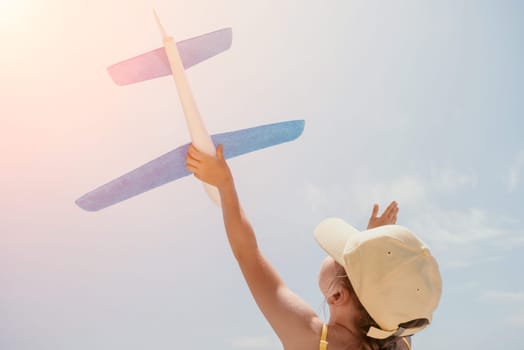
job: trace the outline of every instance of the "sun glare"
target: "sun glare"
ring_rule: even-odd
[[[24,15],[27,11],[30,5],[29,1],[11,0],[0,0],[0,28],[4,29],[8,29],[11,27],[20,25],[24,17]]]

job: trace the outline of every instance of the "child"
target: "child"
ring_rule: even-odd
[[[311,307],[289,289],[258,247],[254,231],[240,205],[231,172],[224,158],[222,145],[217,146],[216,157],[209,156],[190,145],[186,159],[188,168],[198,179],[219,188],[224,223],[230,246],[253,296],[260,309],[287,350],[325,350],[392,349],[410,349],[410,343],[406,338],[425,327],[431,320],[432,313],[439,301],[441,290],[441,280],[436,261],[422,242],[408,230],[395,224],[399,208],[393,201],[381,216],[377,216],[379,205],[374,206],[367,231],[359,232],[341,219],[332,218],[322,221],[315,230],[315,237],[321,246],[329,255],[321,265],[319,276],[319,286],[329,305],[330,321],[325,325]]]

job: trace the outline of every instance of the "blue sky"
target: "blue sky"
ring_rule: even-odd
[[[188,76],[208,131],[215,133],[297,118],[306,119],[305,133],[295,142],[231,160],[241,200],[255,228],[260,245],[290,286],[322,314],[323,302],[315,280],[324,255],[311,236],[316,223],[328,216],[340,216],[363,229],[374,201],[384,206],[396,199],[401,209],[398,222],[414,230],[428,243],[440,263],[445,290],[431,326],[414,338],[415,349],[490,348],[521,349],[518,338],[524,329],[523,233],[524,145],[522,138],[524,36],[522,3],[515,1],[212,1],[155,1],[155,5],[169,31],[179,40],[224,27],[233,27],[233,46],[228,52],[188,70]],[[3,0],[0,33],[4,48],[0,63],[0,138],[2,171],[0,177],[0,348],[8,350],[61,349],[165,349],[169,348],[263,350],[280,349],[280,345],[253,302],[228,247],[218,209],[207,198],[200,183],[187,177],[105,210],[88,214],[74,205],[74,200],[89,190],[189,140],[173,82],[168,78],[126,87],[115,86],[104,71],[111,64],[161,45],[149,1],[90,2],[29,0],[23,4]]]

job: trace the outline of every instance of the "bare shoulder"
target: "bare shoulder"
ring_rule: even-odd
[[[361,347],[361,339],[356,334],[349,332],[344,328],[328,326],[327,336],[328,348],[330,350],[359,350]],[[312,320],[309,331],[299,336],[297,336],[296,341],[290,344],[284,344],[284,350],[318,350],[320,346],[320,342],[322,331],[323,323],[318,317]]]
[[[296,334],[292,337],[287,337],[286,336],[287,340],[281,339],[285,350],[318,350],[319,346],[323,323],[319,317],[315,317],[310,320],[308,327],[302,329],[301,334]]]

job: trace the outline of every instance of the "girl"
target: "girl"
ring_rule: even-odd
[[[190,145],[187,156],[187,168],[198,179],[218,188],[220,194],[224,225],[231,248],[245,279],[258,306],[279,338],[286,350],[330,350],[389,349],[393,350],[410,349],[410,343],[406,337],[422,329],[430,322],[432,312],[439,302],[441,281],[436,263],[423,243],[408,230],[395,224],[399,208],[395,202],[391,203],[381,216],[377,216],[379,205],[374,205],[367,232],[360,233],[341,219],[332,218],[322,221],[315,231],[316,239],[329,255],[322,263],[319,275],[319,286],[329,306],[330,320],[325,325],[311,307],[289,289],[258,247],[254,231],[240,205],[232,174],[224,158],[222,145],[217,146],[216,157],[209,156]]]

